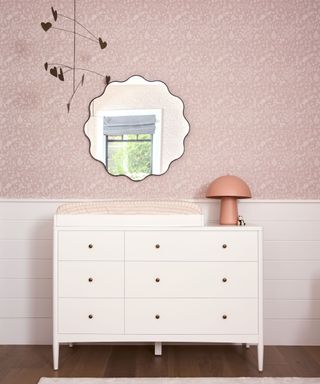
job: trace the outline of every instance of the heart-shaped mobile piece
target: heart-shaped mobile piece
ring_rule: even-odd
[[[55,65],[54,67],[50,69],[50,74],[54,76],[55,77],[57,77],[57,68]]]
[[[53,25],[49,22],[46,23],[42,22],[41,21],[41,26],[46,33],[52,26]]]
[[[55,22],[57,19],[58,13],[57,15],[57,10],[55,10],[52,6],[51,9],[53,17]]]
[[[64,81],[64,75],[62,69],[63,68],[60,68],[60,72],[58,76],[59,80]]]
[[[99,36],[99,42],[101,49],[102,49],[106,48],[107,44],[107,42],[102,40]]]
[[[111,78],[110,76],[106,76],[105,78],[106,84],[107,86],[110,82]]]

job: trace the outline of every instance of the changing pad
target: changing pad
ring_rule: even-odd
[[[196,226],[203,225],[203,216],[200,207],[195,203],[183,201],[114,201],[100,202],[70,203],[62,205],[57,209],[56,216],[57,225],[79,225],[80,221],[82,225],[86,225],[89,220],[92,226],[94,221],[98,225],[108,225],[115,226],[124,225],[129,226],[140,225],[167,225]]]

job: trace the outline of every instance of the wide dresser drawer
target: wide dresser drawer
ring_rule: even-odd
[[[190,298],[195,297],[229,297],[256,298],[258,294],[257,262],[230,262],[226,263],[220,262],[126,262],[125,267],[125,296],[134,298],[161,297],[175,298],[182,297]]]
[[[58,331],[61,333],[80,333],[123,334],[124,330],[124,299],[66,299],[64,298],[59,300],[58,309]]]
[[[206,231],[187,230],[181,231],[167,231],[131,231],[126,232],[125,241],[125,254],[126,260],[143,261],[209,261],[257,261],[257,253],[258,236],[256,231]]]
[[[124,260],[124,233],[121,231],[60,231],[58,235],[58,245],[59,259],[62,260]]]
[[[111,261],[60,261],[58,265],[59,280],[58,285],[58,297],[124,297],[124,263],[120,261],[113,262]]]
[[[237,334],[258,334],[258,301],[255,299],[162,299],[126,299],[125,334],[173,334],[177,335],[182,334],[224,334],[228,335]]]

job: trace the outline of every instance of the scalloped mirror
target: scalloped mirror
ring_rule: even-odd
[[[90,142],[90,152],[93,158],[103,163],[109,174],[116,176],[126,176],[135,181],[141,180],[150,175],[160,175],[166,172],[173,161],[181,157],[184,151],[184,140],[189,131],[189,124],[184,115],[184,105],[180,98],[171,94],[166,84],[160,81],[148,81],[140,76],[133,76],[123,82],[111,82],[101,95],[91,101],[89,107],[89,117],[84,127],[84,131]]]

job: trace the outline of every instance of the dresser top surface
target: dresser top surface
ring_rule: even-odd
[[[122,201],[101,202],[71,203],[59,206],[55,215],[55,227],[62,227],[80,229],[117,230],[158,230],[174,229],[175,230],[184,230],[188,229],[199,230],[232,231],[257,230],[262,229],[258,226],[216,225],[205,225],[204,216],[200,207],[195,203],[183,201]]]

